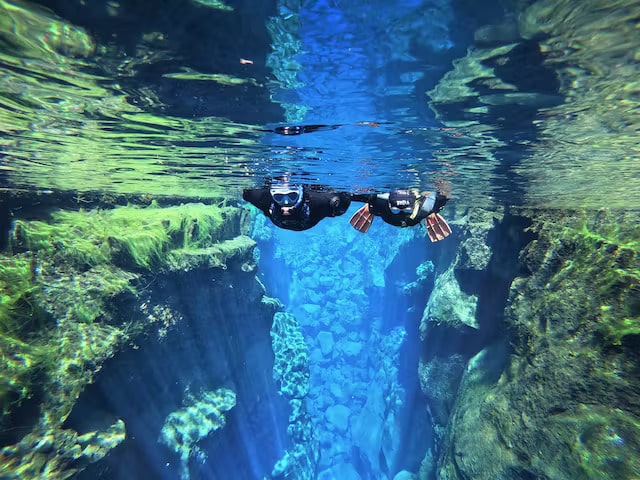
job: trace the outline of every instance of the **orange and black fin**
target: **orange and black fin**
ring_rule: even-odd
[[[369,206],[370,205],[366,204],[358,210],[354,214],[350,219],[350,224],[357,230],[362,233],[367,233],[372,223],[374,216],[369,210]]]
[[[431,213],[425,220],[428,235],[431,242],[436,242],[442,240],[447,237],[452,233],[451,228],[443,217],[436,213]]]

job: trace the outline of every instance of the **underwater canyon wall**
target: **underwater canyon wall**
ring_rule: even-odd
[[[121,478],[221,478],[233,471],[240,479],[268,476],[293,441],[287,432],[291,407],[279,392],[286,387],[288,372],[280,372],[274,381],[274,349],[270,334],[274,313],[281,309],[281,302],[268,297],[255,272],[254,243],[248,236],[249,212],[229,204],[190,204],[162,207],[154,202],[144,206],[92,206],[88,209],[56,209],[14,217],[11,237],[0,263],[0,278],[3,292],[1,318],[3,436],[0,457],[4,478]]]
[[[638,478],[640,467],[636,454],[640,438],[638,373],[640,365],[637,350],[640,337],[640,266],[637,212],[516,210],[511,212],[466,212],[462,240],[452,255],[443,255],[435,266],[441,270],[423,317],[422,329],[424,346],[419,373],[437,432],[435,448],[426,455],[419,478],[457,479],[476,478],[498,479],[559,478]]]
[[[438,156],[463,170],[471,155],[495,166],[511,183],[500,183],[499,190],[481,195],[489,204],[483,216],[494,216],[493,224],[474,233],[472,216],[456,211],[461,245],[434,260],[437,276],[433,293],[425,309],[421,331],[424,343],[419,374],[437,432],[434,448],[426,453],[420,477],[425,479],[640,478],[636,454],[639,433],[637,344],[639,331],[639,220],[635,169],[638,157],[637,90],[639,32],[636,25],[640,6],[633,0],[607,1],[542,0],[505,2],[503,18],[489,18],[475,31],[473,44],[426,96],[437,119],[470,143],[466,156],[455,150],[438,152]],[[506,206],[522,202],[530,208],[511,207],[505,212],[488,212],[492,201]],[[477,182],[484,190],[490,180]],[[607,192],[605,200],[593,192]]]

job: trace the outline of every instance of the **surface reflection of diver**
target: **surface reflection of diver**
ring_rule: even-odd
[[[385,222],[395,226],[404,227],[414,226],[424,220],[429,238],[433,243],[443,239],[451,234],[451,230],[445,219],[438,214],[450,198],[439,192],[420,192],[416,190],[394,190],[388,193],[378,194],[356,194],[352,195],[352,200],[366,203],[350,219],[351,225],[360,232],[365,233],[369,230],[375,216],[381,217]]]
[[[306,133],[310,133],[323,130],[332,130],[337,128],[342,125],[296,125],[294,126],[285,126],[277,127],[272,131],[281,135],[300,135]]]
[[[298,125],[280,126],[268,131],[282,135],[288,136],[299,135],[321,131],[334,130],[341,127],[347,126],[347,124],[313,124],[309,125]],[[376,128],[382,124],[386,124],[389,122],[366,121],[363,121],[348,125],[365,126]]]
[[[313,187],[283,183],[256,189],[248,189],[243,191],[243,198],[258,208],[277,226],[284,229],[299,231],[308,229],[314,226],[323,218],[340,216],[350,207],[350,197],[348,193],[329,190],[323,190],[318,187]]]

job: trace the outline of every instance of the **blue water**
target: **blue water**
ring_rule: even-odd
[[[259,285],[251,272],[230,279],[215,269],[157,276],[144,292],[147,305],[169,305],[185,317],[158,333],[148,331],[107,363],[80,397],[64,427],[83,433],[110,426],[118,417],[126,423],[127,438],[103,460],[87,466],[77,479],[261,479],[390,480],[403,471],[434,478],[438,453],[436,424],[444,412],[431,410],[420,381],[419,359],[447,358],[452,377],[462,372],[466,361],[499,335],[495,327],[485,328],[472,340],[447,345],[436,336],[423,343],[419,325],[440,267],[452,259],[462,226],[463,208],[489,205],[496,209],[544,203],[551,198],[570,207],[584,206],[576,198],[592,198],[595,182],[605,182],[605,175],[580,175],[584,168],[567,169],[574,184],[557,192],[553,168],[530,180],[523,165],[532,147],[543,142],[541,109],[563,103],[558,77],[542,62],[536,42],[527,38],[512,57],[485,60],[498,63],[519,93],[536,94],[536,103],[491,104],[495,86],[475,81],[478,97],[442,106],[438,118],[426,96],[474,43],[474,31],[484,24],[511,20],[502,3],[434,0],[397,0],[226,1],[236,10],[230,14],[186,0],[152,3],[135,0],[88,6],[83,2],[52,0],[33,4],[52,9],[44,17],[62,18],[87,30],[99,45],[88,59],[79,55],[71,72],[95,75],[91,84],[66,93],[70,79],[8,50],[0,65],[5,75],[2,112],[20,113],[1,143],[0,188],[36,195],[29,208],[36,209],[51,196],[61,204],[91,202],[111,194],[122,203],[158,196],[168,203],[224,197],[228,201],[250,211]],[[454,195],[443,214],[452,220],[453,235],[442,244],[430,244],[423,225],[399,230],[377,218],[366,236],[352,229],[347,221],[360,205],[355,203],[341,217],[324,219],[310,231],[294,232],[278,229],[256,209],[241,201],[241,189],[262,186],[268,179],[284,175],[296,182],[356,193],[410,187],[432,190],[445,183]],[[225,412],[226,426],[198,437],[196,421],[192,454],[185,459],[162,439],[162,429],[171,413],[186,409],[191,395],[220,388],[232,389],[237,405]],[[293,315],[304,346],[297,352],[309,361],[292,373],[308,379],[308,394],[288,397],[274,367],[272,318],[276,310]],[[504,239],[508,278],[491,277],[490,284],[473,287],[486,294],[478,308],[480,321],[498,318],[505,306],[518,250],[511,245],[528,238],[519,224]],[[279,476],[272,473],[278,461],[298,447],[304,451],[297,463],[314,469]],[[321,125],[320,130],[300,135],[279,135],[279,127]],[[186,81],[175,76],[187,72],[229,76]],[[500,369],[508,348],[499,342],[493,368]]]

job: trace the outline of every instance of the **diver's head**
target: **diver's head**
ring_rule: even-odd
[[[411,191],[407,190],[395,190],[391,192],[390,191],[388,201],[391,212],[395,214],[404,213],[412,213],[414,207],[415,199],[415,195]]]
[[[301,185],[280,184],[279,185],[275,185],[270,188],[270,193],[273,200],[280,208],[283,215],[288,215],[303,202],[303,190]]]

